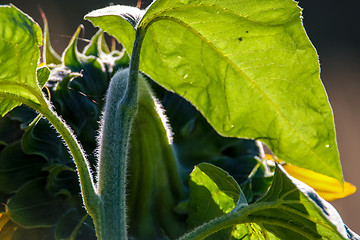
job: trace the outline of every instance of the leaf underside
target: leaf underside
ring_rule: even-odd
[[[323,86],[319,77],[318,57],[302,26],[300,9],[295,2],[289,0],[259,1],[202,1],[154,1],[138,24],[137,29],[147,30],[141,52],[140,69],[162,86],[186,98],[200,111],[220,134],[225,136],[256,139],[263,141],[282,160],[335,178],[343,182],[338,153],[332,112]],[[113,12],[97,10],[96,14],[90,13],[85,17],[122,42],[127,51],[131,53],[135,30],[127,20]]]
[[[36,69],[38,65],[40,54],[39,47],[42,43],[42,35],[40,27],[29,17],[12,5],[0,6],[0,54],[0,115],[2,116],[15,107],[24,102],[34,105],[39,105],[43,103],[43,96],[36,79]]]

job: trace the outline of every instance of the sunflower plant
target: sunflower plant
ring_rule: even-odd
[[[358,235],[349,229],[329,201],[352,194],[357,188],[343,180],[336,140],[333,114],[319,76],[318,56],[302,25],[300,9],[293,0],[221,0],[156,0],[144,10],[129,6],[115,5],[92,11],[84,17],[100,28],[84,49],[78,49],[77,44],[81,27],[74,34],[68,46],[60,56],[52,49],[46,20],[43,32],[34,20],[13,5],[0,6],[0,196],[2,207],[0,217],[0,239],[77,239],[121,240],[137,239],[360,239]],[[123,45],[120,50],[108,46],[104,37],[105,31]],[[271,151],[271,155],[264,153],[264,143]]]

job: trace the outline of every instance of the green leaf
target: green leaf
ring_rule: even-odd
[[[134,43],[135,39],[135,29],[138,23],[146,12],[135,7],[125,6],[116,5],[96,10],[89,13],[84,18],[91,21],[95,25],[93,26],[98,26],[102,29],[106,31],[111,35],[117,38],[116,39],[122,43],[125,48],[131,56],[132,51],[132,47]]]
[[[67,211],[62,217],[56,227],[56,239],[61,240],[85,239],[96,239],[95,234],[93,227],[89,226],[90,225],[84,221],[89,217],[83,209],[76,209],[74,208]],[[84,232],[81,228],[87,228]]]
[[[8,145],[20,139],[23,133],[23,132],[20,128],[20,123],[16,121],[13,121],[10,117],[6,116],[1,118],[0,119],[0,146],[3,145]]]
[[[46,66],[42,66],[44,67],[39,67],[37,70],[37,76],[40,88],[42,89],[45,85],[49,78],[50,74],[51,73],[49,68]]]
[[[340,216],[334,207],[323,199],[310,187],[287,174],[285,170],[279,165],[278,165],[275,171],[275,176],[271,187],[268,193],[255,204],[259,204],[259,210],[249,215],[249,219],[257,223],[263,228],[277,236],[278,238],[303,239],[319,238],[320,236],[324,239],[347,239],[347,230]]]
[[[225,171],[211,164],[205,163],[201,163],[195,167],[191,174],[190,184],[189,182],[190,192],[189,207],[190,213],[187,221],[190,229],[200,225],[231,211],[238,205],[237,207],[241,207],[248,206],[245,197],[242,193],[240,188],[235,180]],[[232,231],[229,229],[223,230],[211,236],[211,239],[229,239]],[[241,197],[239,201],[239,196]]]
[[[21,186],[25,184],[29,181],[42,175],[43,173],[42,169],[46,162],[42,157],[31,155],[26,155],[22,149],[21,142],[17,142],[11,145],[10,145],[4,149],[0,152],[0,192],[3,193],[10,194],[16,192]]]
[[[25,153],[31,155],[39,155],[43,157],[51,163],[56,162],[61,162],[65,163],[67,162],[71,162],[71,158],[68,154],[66,147],[62,143],[55,130],[53,129],[48,121],[44,119],[41,119],[39,115],[30,125],[25,128],[25,132],[22,139],[22,146]]]
[[[14,107],[23,103],[34,107],[41,105],[45,105],[44,99],[39,86],[36,80],[36,69],[39,61],[40,55],[39,47],[42,43],[41,29],[31,18],[12,5],[0,6],[0,63],[0,115],[4,115]]]
[[[332,111],[322,84],[319,78],[319,70],[318,57],[302,26],[301,11],[296,2],[289,0],[264,0],[252,1],[248,0],[234,1],[199,0],[189,1],[167,0],[169,1],[155,1],[148,9],[137,26],[138,30],[146,31],[141,52],[140,69],[161,85],[183,96],[196,106],[218,132],[222,135],[234,137],[258,139],[266,143],[275,154],[284,161],[330,176],[343,182],[336,141]],[[100,10],[85,17],[122,41],[127,51],[131,53],[134,32],[125,20],[118,24],[119,18],[113,6],[113,13]]]
[[[60,198],[55,196],[50,195],[45,189],[46,183],[43,178],[39,178],[31,181],[24,185],[9,201],[7,205],[7,212],[13,221],[23,226],[32,227],[47,227],[55,225],[63,213],[64,207]]]
[[[233,227],[232,237],[239,239],[295,239],[299,240],[318,239],[360,239],[359,236],[346,227],[338,213],[333,206],[317,195],[313,189],[305,184],[287,174],[281,166],[277,165],[273,182],[267,194],[256,203],[240,208],[218,218],[207,224],[201,226],[190,234],[186,235],[180,239],[195,239],[191,237],[206,237],[222,229]],[[207,191],[212,192],[211,188],[207,187]],[[200,199],[199,201],[205,201],[205,199]]]

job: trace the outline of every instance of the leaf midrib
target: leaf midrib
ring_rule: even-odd
[[[30,86],[25,83],[19,82],[6,81],[0,80],[0,86],[13,86],[22,88],[24,90],[34,96],[38,101],[37,105],[38,104],[43,104],[44,102],[43,95],[39,93],[39,91]],[[21,93],[16,93],[12,91],[0,91],[0,95],[10,96],[9,95],[17,96],[20,98],[15,100],[17,100],[23,102],[19,99],[22,98],[24,98]],[[26,98],[26,99],[31,100],[31,99]]]

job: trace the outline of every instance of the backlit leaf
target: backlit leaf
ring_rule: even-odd
[[[310,187],[287,174],[285,170],[277,164],[272,184],[266,195],[255,203],[248,205],[244,205],[240,208],[218,218],[207,224],[209,225],[218,223],[224,230],[233,227],[232,235],[230,239],[257,240],[276,239],[294,239],[298,240],[319,239],[360,239],[358,235],[354,233],[345,225],[340,216],[334,207],[323,199]],[[207,206],[206,201],[211,200],[211,195],[197,200],[202,203],[203,208]],[[206,224],[197,229],[206,229]],[[206,187],[208,192],[212,192],[211,188]],[[208,237],[208,233],[201,236]]]
[[[39,47],[42,43],[41,28],[28,16],[12,5],[0,6],[0,81],[0,116],[4,115],[16,106],[25,103],[33,107],[45,104],[41,91],[36,79],[36,69],[39,63],[40,53]]]
[[[242,196],[238,205],[242,207],[246,206],[247,204],[245,197],[242,193],[237,183],[228,173],[217,167],[211,164],[203,163],[196,166],[195,167],[191,174],[190,184],[189,182],[190,191],[189,208],[190,212],[188,220],[187,219],[190,229],[207,222],[215,218],[223,215],[233,210],[237,204],[240,196]],[[211,239],[228,239],[232,232],[230,227],[230,229],[223,230],[211,236]]]
[[[85,16],[85,19],[89,20],[95,25],[106,31],[110,34],[116,37],[116,38],[126,49],[131,55],[132,51],[132,47],[135,39],[135,29],[145,12],[144,10],[141,10],[135,7],[125,6],[115,5],[117,6],[111,6],[93,11]]]
[[[228,0],[200,0],[188,1],[169,0],[165,1],[154,1],[135,28],[146,32],[141,51],[140,69],[161,85],[189,100],[207,119],[219,133],[226,136],[257,139],[266,143],[277,156],[285,161],[335,178],[343,182],[336,141],[332,111],[319,76],[318,57],[302,26],[301,11],[296,2],[289,0],[259,0],[255,1],[245,0],[236,1]],[[110,11],[98,10],[85,17],[116,37],[123,43],[128,52],[132,53],[132,43],[135,32],[130,24],[120,17],[126,9],[119,6],[113,6]]]

